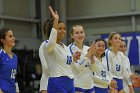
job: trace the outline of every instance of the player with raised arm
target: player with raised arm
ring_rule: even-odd
[[[45,30],[48,36],[48,40],[44,41],[45,44],[43,46],[44,56],[48,66],[49,74],[48,85],[47,89],[48,93],[74,93],[75,91],[73,80],[74,76],[72,72],[71,64],[73,64],[73,62],[80,58],[80,52],[77,52],[72,55],[71,54],[67,46],[61,42],[64,37],[66,33],[65,27],[64,23],[58,23],[59,19],[59,17],[56,11],[53,11],[52,7],[50,5],[49,7],[50,11],[53,18],[52,20],[52,24],[50,24],[46,25]]]

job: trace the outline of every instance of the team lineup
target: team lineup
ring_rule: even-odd
[[[123,53],[119,51],[121,41],[121,37],[120,34],[115,32],[111,33],[108,39],[108,47],[106,50],[106,42],[102,39],[98,39],[89,47],[83,44],[85,36],[84,28],[80,25],[75,25],[71,28],[70,32],[71,34],[72,42],[69,46],[68,44],[68,49],[65,49],[65,45],[61,42],[62,38],[66,32],[66,28],[63,22],[61,21],[59,22],[59,17],[57,14],[57,12],[53,11],[51,7],[49,7],[50,10],[53,17],[53,24],[52,21],[46,21],[44,28],[48,28],[43,32],[47,31],[47,34],[51,34],[48,36],[48,40],[43,42],[40,47],[39,51],[40,57],[40,59],[44,59],[44,61],[42,61],[42,66],[45,66],[42,68],[48,68],[43,71],[44,73],[47,72],[46,74],[42,74],[42,76],[40,86],[40,91],[42,91],[42,93],[47,93],[45,92],[52,93],[128,93],[128,90],[130,93],[134,93],[133,86],[132,88],[131,80],[130,76],[132,75],[130,69],[130,65],[128,62],[128,68],[125,67],[123,61],[124,63],[126,57]],[[75,59],[76,58],[70,57],[68,57],[70,51],[71,55],[71,56],[75,53],[80,52],[80,56],[78,53],[76,57],[77,59],[69,63],[71,63],[72,64],[67,64],[69,60],[73,60],[71,58]],[[65,59],[61,58],[62,54],[62,51],[65,51]],[[52,52],[48,51],[48,55],[46,51],[47,50],[51,50]],[[123,82],[127,83],[125,84],[127,85],[123,86]],[[54,34],[54,28],[57,33]],[[61,59],[65,60],[63,61],[57,61]],[[50,59],[49,55],[51,55],[52,59]],[[70,66],[70,70],[67,66],[66,65]],[[59,71],[60,71],[59,74],[55,72]],[[69,84],[68,82],[67,78],[69,78]],[[43,82],[45,79],[47,83]],[[66,54],[66,50],[70,50],[68,51]],[[56,26],[57,24],[57,28],[55,28]],[[70,77],[70,75],[72,76],[74,77]],[[50,47],[51,49],[48,48]],[[54,60],[53,62],[51,61]],[[43,64],[45,63],[46,65]],[[52,71],[50,70],[53,69]],[[60,70],[57,69],[62,69]],[[128,71],[129,68],[129,73]],[[44,86],[41,85],[46,85]],[[123,87],[128,87],[126,88]]]
[[[40,46],[39,51],[39,55],[42,67],[42,76],[40,82],[40,90],[39,88],[40,93],[135,93],[132,85],[131,78],[134,77],[132,71],[131,73],[129,58],[125,55],[126,49],[126,43],[121,37],[120,33],[114,32],[110,33],[107,43],[104,39],[99,38],[95,40],[90,46],[84,45],[85,33],[83,25],[74,25],[70,30],[71,38],[72,42],[67,47],[62,41],[66,33],[66,28],[64,22],[59,20],[59,16],[55,10],[54,11],[50,5],[49,8],[52,18],[45,20],[43,27],[44,34],[46,38]],[[15,44],[15,38],[13,33],[11,29],[4,28],[0,32],[0,44],[2,48],[0,51],[0,93],[19,93],[20,91],[18,87],[18,83],[16,81],[17,68],[18,60],[16,55],[11,51]]]

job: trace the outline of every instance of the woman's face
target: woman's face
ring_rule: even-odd
[[[64,37],[66,33],[66,28],[64,23],[59,23],[58,26],[58,31],[57,36],[59,40],[62,40]]]
[[[15,46],[15,38],[12,31],[10,30],[6,32],[6,36],[5,39],[3,39],[4,48],[6,46],[11,47]]]
[[[119,48],[121,40],[121,36],[118,34],[114,34],[114,35],[110,41],[112,47],[113,46]]]
[[[97,50],[96,51],[97,55],[101,55],[100,56],[105,52],[105,45],[104,41],[98,41],[97,40],[96,45]]]
[[[72,39],[73,37],[74,42],[80,43],[84,43],[83,42],[85,38],[85,35],[84,30],[82,26],[77,26],[73,28]]]
[[[126,51],[126,45],[125,41],[121,41],[120,44],[119,51],[123,52],[124,54]]]

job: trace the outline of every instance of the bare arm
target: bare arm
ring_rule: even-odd
[[[1,89],[0,87],[0,93],[3,93]]]

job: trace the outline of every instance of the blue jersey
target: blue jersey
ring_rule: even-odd
[[[13,58],[10,58],[6,52],[2,49],[0,49],[0,86],[1,90],[2,90],[7,93],[16,93],[15,80],[16,75],[17,71],[17,67],[18,61],[17,57],[14,53],[13,56]]]

